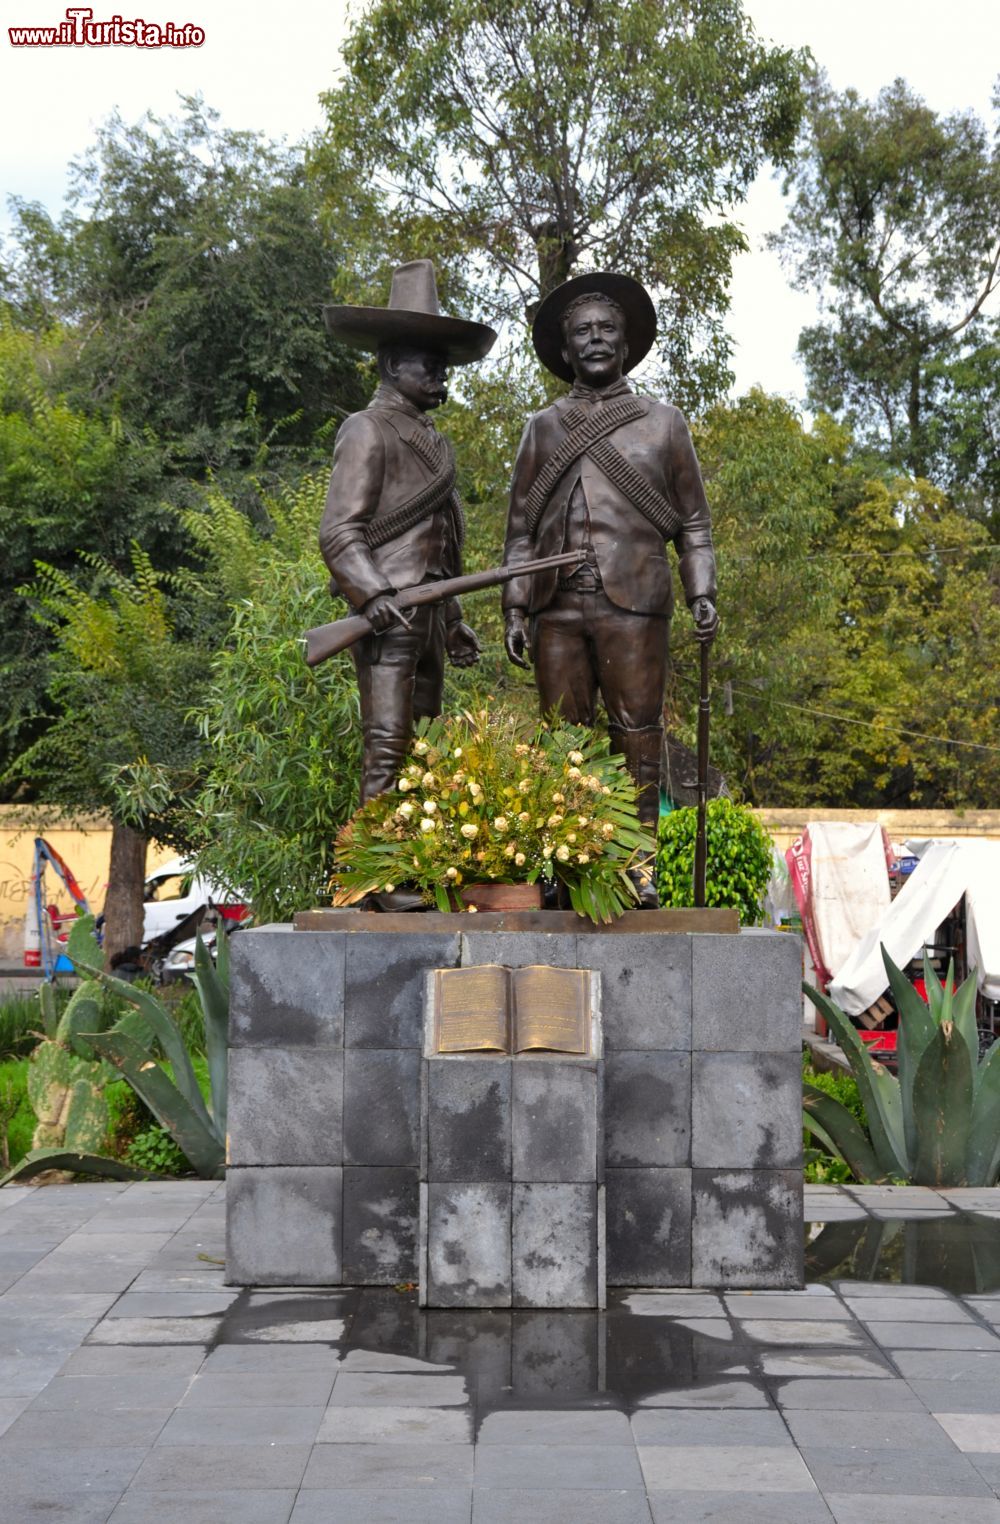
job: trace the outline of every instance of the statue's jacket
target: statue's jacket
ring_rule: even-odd
[[[441,507],[423,516],[383,544],[370,544],[373,531],[432,485],[454,479],[454,457],[451,445],[418,410],[387,386],[380,387],[368,409],[349,416],[338,429],[329,489],[320,529],[320,548],[331,575],[331,592],[340,592],[356,610],[375,596],[461,572],[462,511],[453,492],[445,497]],[[458,616],[454,599],[446,607],[447,620]]]
[[[664,535],[599,466],[589,453],[584,453],[559,479],[532,524],[530,510],[530,490],[547,462],[568,437],[571,422],[583,412],[589,417],[609,404],[599,401],[581,405],[570,395],[531,417],[524,431],[514,468],[504,560],[509,565],[560,553],[566,544],[569,504],[577,484],[582,485],[589,514],[590,535],[605,594],[617,607],[643,614],[672,614],[673,600],[671,569],[666,556]],[[674,511],[680,526],[671,537],[678,553],[681,582],[689,605],[702,595],[715,601],[716,581],[710,515],[698,462],[684,415],[676,407],[646,397],[634,399],[642,413],[606,435],[608,442]],[[503,590],[503,608],[541,612],[556,595],[558,572],[510,581]]]

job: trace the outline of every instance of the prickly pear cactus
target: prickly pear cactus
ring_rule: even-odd
[[[96,981],[85,981],[74,993],[53,1031],[54,1000],[42,1007],[47,1034],[31,1056],[27,1081],[29,1098],[37,1119],[32,1148],[65,1147],[84,1152],[97,1152],[104,1146],[110,1116],[102,1089],[114,1073],[82,1038],[81,1032],[94,1032],[100,1024],[99,986]]]

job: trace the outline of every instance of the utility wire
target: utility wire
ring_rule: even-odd
[[[889,733],[938,743],[944,745],[1000,754],[1000,747],[938,736],[877,722],[867,721],[848,714],[829,711],[781,700],[770,698],[769,702],[797,711],[863,728],[885,731]],[[747,690],[732,684],[732,692],[760,701],[766,698],[765,694]]]

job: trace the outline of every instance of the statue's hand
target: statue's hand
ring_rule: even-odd
[[[447,654],[451,664],[457,667],[469,667],[478,661],[481,648],[478,640],[472,629],[459,619],[446,626],[445,642]]]
[[[719,619],[714,603],[706,597],[700,597],[692,604],[691,609],[695,624],[696,639],[702,643],[709,643],[714,640],[718,629]]]
[[[361,612],[371,625],[374,632],[380,634],[387,630],[393,622],[398,622],[407,629],[411,628],[410,621],[388,595],[380,594],[369,600],[363,607]]]
[[[531,656],[529,635],[524,615],[520,610],[511,610],[506,614],[505,647],[509,659],[513,664],[526,669],[530,663]]]

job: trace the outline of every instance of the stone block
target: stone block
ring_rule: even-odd
[[[343,1194],[343,1281],[350,1285],[392,1285],[417,1279],[417,1247],[419,1204],[418,1172],[416,1168],[348,1167],[344,1169]]]
[[[461,966],[485,964],[501,964],[511,967],[538,965],[573,968],[578,966],[577,957],[578,946],[576,933],[514,932],[462,932]],[[586,963],[586,967],[597,966]]]
[[[801,939],[792,933],[747,929],[737,937],[709,934],[692,936],[693,1008],[692,1048],[696,1050],[767,1052],[798,1052],[801,1044],[802,1007],[801,986]]]
[[[512,1209],[512,1303],[516,1307],[547,1308],[599,1307],[604,1304],[603,1287],[598,1285],[598,1187],[594,1184],[551,1184],[536,1182],[513,1184]]]
[[[698,937],[639,933],[606,934],[578,933],[578,952],[581,965],[600,971],[605,1049],[665,1049],[687,1051],[691,1045],[691,1015],[692,945]]]
[[[604,1118],[605,1135],[605,1162],[607,1167],[684,1167],[690,1164],[691,1132],[691,1056],[683,1052],[610,1050],[605,1057]]]
[[[801,1171],[713,1171],[700,1169],[693,1172],[692,1283],[701,1286],[762,1288],[802,1286],[804,1280],[802,1199],[803,1183]]]
[[[343,1071],[344,1056],[341,1048],[245,1048],[234,1048],[230,1051],[228,1120],[229,1163],[236,1166],[265,1165],[339,1165],[342,1160]]]
[[[455,1183],[430,1183],[422,1187],[421,1228],[421,1257],[427,1271],[420,1276],[426,1305],[437,1307],[503,1307],[511,1305],[511,1185],[498,1182]]]
[[[349,1048],[379,1049],[398,1048],[421,1048],[423,1039],[423,1004],[425,975],[429,969],[458,966],[460,950],[460,934],[382,933],[375,931],[346,936],[344,1044]]]
[[[681,1168],[607,1169],[605,1173],[607,1208],[607,1283],[611,1285],[662,1287],[691,1286],[691,1170]]]
[[[337,1285],[341,1280],[342,1211],[342,1170],[335,1167],[278,1167],[266,1169],[236,1167],[227,1171],[226,1283],[240,1285]]]
[[[419,1164],[420,1056],[419,1051],[404,1049],[350,1049],[345,1052],[344,1085],[344,1164],[384,1166],[415,1166]]]
[[[426,1059],[426,1092],[427,1178],[436,1181],[511,1180],[511,1061],[503,1056],[485,1058],[458,1056]]]
[[[599,1066],[595,1060],[519,1055],[513,1064],[513,1180],[527,1182],[577,1182],[595,1184],[599,1178]]]
[[[269,927],[243,932],[231,942],[230,1045],[235,1046],[297,1047],[338,1046],[343,1044],[344,1018],[344,938],[323,933],[295,932],[283,927]]]
[[[692,1094],[692,1164],[697,1168],[772,1170],[802,1168],[801,1058],[798,1050],[788,1053],[706,1052],[693,1055]]]

